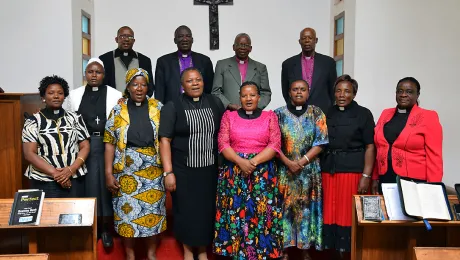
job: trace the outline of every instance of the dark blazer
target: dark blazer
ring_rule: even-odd
[[[335,100],[333,88],[337,77],[335,60],[330,57],[319,53],[315,53],[314,68],[312,79],[312,84],[309,98],[308,99],[307,104],[320,107],[325,114],[330,106],[334,104]],[[281,77],[282,91],[283,96],[286,102],[290,102],[289,91],[290,84],[296,80],[302,79],[301,53],[286,60],[282,63],[282,73]]]
[[[155,98],[165,104],[181,95],[180,90],[181,85],[180,80],[180,71],[178,55],[177,51],[158,58],[155,73],[155,81],[156,85],[155,90]],[[193,66],[199,70],[202,74],[204,83],[204,93],[211,94],[212,86],[214,76],[213,65],[209,57],[199,53],[193,52],[191,53]]]
[[[115,72],[114,57],[114,51],[110,51],[98,57],[104,62],[105,76],[103,83],[105,85],[112,86],[110,87],[116,88]],[[138,52],[136,52],[138,56],[139,63],[139,67],[145,70],[149,73],[149,89],[147,95],[152,97],[155,86],[153,81],[153,77],[151,61],[148,57]]]

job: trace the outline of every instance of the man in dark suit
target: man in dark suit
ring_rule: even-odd
[[[122,92],[123,93],[126,87],[125,80],[125,75],[128,70],[132,68],[142,68],[149,73],[149,89],[147,93],[148,96],[152,96],[154,89],[152,67],[150,58],[138,52],[136,52],[132,49],[135,41],[133,30],[127,26],[123,26],[118,31],[115,40],[119,47],[98,57],[102,60],[104,64],[106,75],[102,84],[110,86]]]
[[[335,60],[328,56],[315,52],[315,48],[318,41],[315,30],[311,28],[306,28],[301,31],[300,36],[299,43],[302,49],[301,53],[290,58],[284,61],[282,65],[282,72],[281,79],[283,96],[286,102],[290,102],[289,91],[289,87],[291,83],[297,80],[302,79],[308,82],[310,90],[310,95],[307,104],[314,105],[320,107],[323,112],[326,113],[328,108],[334,103],[335,99],[333,90],[335,81],[337,77],[336,66]]]
[[[195,67],[201,72],[204,84],[204,92],[209,94],[211,92],[214,74],[212,62],[209,57],[199,53],[190,51],[193,43],[192,31],[187,26],[183,25],[175,29],[174,38],[174,42],[179,50],[158,58],[155,73],[155,80],[156,84],[155,91],[155,98],[164,104],[178,97],[183,91],[181,84],[180,77],[183,70],[190,67]]]

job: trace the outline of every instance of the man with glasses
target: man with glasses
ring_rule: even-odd
[[[226,108],[233,111],[241,108],[239,91],[242,83],[248,81],[256,82],[260,89],[260,100],[257,106],[261,109],[263,109],[271,102],[271,93],[266,65],[249,58],[248,56],[252,49],[250,36],[245,33],[241,33],[236,36],[233,46],[235,56],[222,60],[218,61],[216,65],[214,80],[212,90],[212,94],[220,98]]]
[[[150,58],[140,53],[133,50],[133,46],[135,41],[133,30],[129,26],[124,26],[119,29],[115,38],[115,42],[118,44],[118,48],[112,51],[107,52],[99,57],[103,62],[105,67],[105,76],[103,84],[115,88],[123,93],[126,87],[125,80],[125,75],[128,70],[134,68],[141,68],[145,70],[149,73],[149,88],[147,95],[151,97],[154,89],[153,80],[152,67]]]
[[[210,94],[214,75],[213,65],[209,57],[191,50],[193,42],[193,37],[190,28],[184,25],[180,25],[174,32],[174,42],[177,46],[177,51],[164,55],[157,60],[155,75],[155,80],[156,84],[155,89],[155,98],[165,104],[181,95],[183,91],[180,78],[183,71],[188,68],[193,67],[199,70],[202,76],[204,85],[204,92]]]

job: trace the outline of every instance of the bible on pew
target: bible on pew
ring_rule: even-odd
[[[14,200],[10,214],[9,225],[39,225],[40,221],[44,198],[45,194],[42,190],[31,189],[29,190],[20,190],[15,193]]]
[[[419,219],[430,220],[445,220],[447,221],[452,220],[452,214],[445,187],[443,183],[417,183],[402,177],[397,177],[397,183],[401,200],[402,211],[407,216]]]

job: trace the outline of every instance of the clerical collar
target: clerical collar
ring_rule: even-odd
[[[186,52],[185,54],[180,51],[178,51],[178,56],[181,58],[187,58],[191,56],[191,52],[190,50],[187,54]]]
[[[314,53],[310,56],[305,56],[303,52],[302,53],[302,57],[306,59],[306,60],[313,59],[314,59],[316,52],[312,52]]]
[[[411,106],[411,108],[407,108],[403,109],[397,107],[396,113],[401,114],[406,114],[410,113],[410,112],[412,108]]]
[[[64,110],[62,107],[56,110],[57,109],[53,109],[46,107],[40,111],[47,119],[55,120],[64,115]]]
[[[124,57],[128,56],[136,58],[138,58],[138,56],[136,52],[131,49],[132,50],[121,50],[117,48],[115,51],[114,55],[115,59],[117,57]]]
[[[87,84],[86,87],[88,89],[94,92],[96,92],[100,90],[101,90],[101,88],[105,85],[101,85],[96,87],[92,87]]]
[[[203,93],[202,96],[196,97],[193,97],[195,98],[189,96],[184,93],[183,95],[184,97],[185,98],[190,101],[193,102],[198,102],[202,99]]]
[[[133,106],[138,107],[144,106],[147,102],[144,102],[148,99],[146,98],[144,101],[140,102],[135,102],[131,99],[128,100],[128,103]]]
[[[247,63],[249,58],[244,59],[246,60],[241,60],[237,57],[235,56],[236,59],[238,63],[242,65],[246,63]]]
[[[293,114],[298,117],[304,114],[308,107],[308,104],[306,103],[301,106],[297,106],[291,103],[288,103],[287,105],[287,109]]]
[[[255,119],[259,117],[261,115],[262,111],[260,108],[255,109],[257,110],[251,111],[245,111],[245,110],[241,108],[237,110],[238,115],[242,118],[245,119]]]
[[[354,107],[357,104],[356,101],[352,100],[350,103],[350,104],[347,105],[342,107],[337,105],[336,104],[337,109],[341,111],[345,111],[350,109]]]

